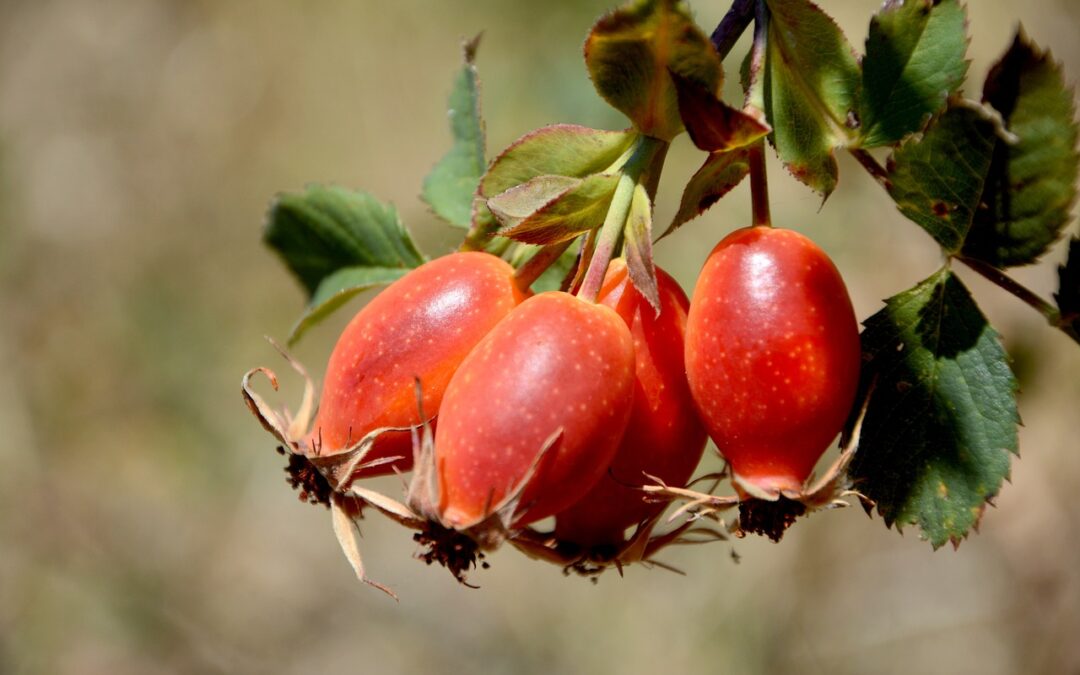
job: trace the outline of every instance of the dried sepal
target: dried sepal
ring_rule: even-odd
[[[359,580],[382,591],[397,601],[399,597],[388,587],[367,577],[363,564],[359,546],[360,531],[356,523],[356,516],[350,514],[348,509],[343,503],[345,498],[335,493],[331,507],[332,524],[334,532],[345,556]]]
[[[852,488],[847,470],[857,451],[862,425],[873,389],[872,384],[863,398],[859,411],[841,440],[841,453],[820,479],[809,477],[801,490],[786,490],[766,491],[732,477],[736,495],[716,495],[687,488],[671,487],[655,476],[648,476],[654,484],[644,486],[642,490],[655,498],[683,502],[669,518],[669,522],[685,516],[692,520],[704,517],[715,517],[718,513],[738,508],[739,516],[727,529],[739,538],[748,533],[762,534],[778,542],[789,526],[798,518],[816,511],[849,506],[848,497],[857,497],[864,506],[868,503],[867,498]]]
[[[412,431],[413,427],[385,427],[372,430],[353,445],[325,454],[318,437],[309,441],[310,430],[317,404],[314,383],[304,366],[271,338],[271,343],[301,377],[304,383],[302,400],[295,416],[286,409],[275,410],[254,389],[252,379],[258,374],[265,375],[276,392],[279,386],[277,375],[270,368],[260,367],[248,371],[242,378],[242,395],[248,407],[264,428],[275,437],[286,454],[302,458],[326,477],[335,492],[344,492],[350,485],[354,476],[363,470],[397,461],[400,457],[388,457],[365,462],[366,457],[378,437],[385,433]],[[292,477],[303,469],[290,458],[289,472]]]
[[[546,533],[528,527],[516,532],[508,542],[529,557],[561,566],[565,574],[573,573],[593,579],[613,566],[622,577],[624,567],[634,564],[650,567],[658,567],[682,574],[679,570],[656,560],[654,556],[668,546],[696,544],[727,540],[726,534],[720,529],[699,524],[698,518],[690,519],[671,530],[660,534],[653,534],[663,515],[663,510],[638,523],[633,532],[621,545],[585,547],[572,543],[561,541],[552,533]]]

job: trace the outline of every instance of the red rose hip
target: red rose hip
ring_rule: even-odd
[[[755,496],[773,498],[781,491],[798,492],[822,453],[839,433],[854,401],[860,362],[859,328],[841,276],[826,254],[808,238],[794,231],[754,226],[732,232],[715,247],[704,266],[693,295],[687,324],[686,363],[688,380],[697,407],[713,440],[732,468],[736,486]]]
[[[527,299],[488,334],[462,364],[448,385],[435,434],[435,457],[440,491],[439,516],[445,525],[461,530],[480,523],[505,499],[523,486],[513,524],[522,525],[555,514],[583,496],[604,475],[623,435],[630,412],[634,381],[634,344],[625,322],[611,308],[587,302],[563,292],[548,292]],[[537,464],[545,443],[562,432]],[[535,471],[527,485],[520,485],[535,465]]]
[[[646,482],[645,473],[661,478],[667,484],[677,486],[685,485],[701,458],[708,437],[696,412],[686,379],[684,360],[684,340],[689,300],[676,281],[658,268],[657,277],[661,309],[659,315],[629,281],[626,263],[620,259],[613,262],[607,274],[598,300],[616,311],[629,327],[634,341],[635,363],[635,393],[629,425],[609,470],[586,496],[556,516],[556,535],[559,540],[586,546],[619,545],[624,542],[626,529],[648,518],[664,508],[664,504],[646,502],[642,491],[634,487]]]
[[[309,441],[323,457],[352,446],[370,432],[383,427],[402,427],[420,424],[414,378],[420,378],[425,415],[437,414],[448,382],[468,353],[523,297],[514,283],[512,266],[488,253],[462,252],[441,257],[422,265],[383,290],[352,319],[339,338],[328,363],[320,405]],[[366,469],[355,475],[361,477],[410,469],[413,457],[410,432],[388,432],[378,436],[364,461],[400,456],[402,460]]]

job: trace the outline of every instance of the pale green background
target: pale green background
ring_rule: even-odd
[[[737,542],[738,566],[727,543],[666,554],[687,576],[635,568],[594,585],[505,550],[495,554],[477,592],[457,586],[445,572],[414,562],[409,534],[373,516],[365,523],[365,551],[372,575],[398,589],[400,605],[356,582],[332,539],[327,512],[300,504],[287,488],[271,441],[240,403],[239,376],[255,364],[281,365],[262,335],[283,337],[302,306],[302,292],[258,239],[265,206],[276,191],[300,189],[307,181],[334,181],[394,201],[428,253],[448,252],[456,234],[436,222],[417,198],[420,180],[449,144],[444,105],[462,37],[486,30],[479,57],[492,152],[534,127],[558,121],[616,128],[625,123],[593,94],[580,58],[581,40],[605,2],[142,1],[0,0],[0,673],[690,673],[1080,673],[1080,461],[1075,432],[1080,394],[1080,350],[1025,306],[960,270],[1014,354],[1022,385],[1022,459],[976,538],[934,554],[913,529],[901,537],[855,508],[816,515],[792,530],[780,546],[756,539]],[[899,216],[883,192],[848,157],[841,157],[840,189],[825,205],[770,161],[775,222],[808,232],[832,254],[848,280],[860,319],[937,267],[940,257],[928,236]],[[971,4],[972,96],[1021,17],[1033,38],[1052,48],[1073,80],[1080,76],[1080,5],[1069,0],[979,1]],[[746,186],[657,249],[658,260],[689,288],[709,248],[726,231],[749,222]],[[656,220],[667,224],[683,182],[703,158],[681,137],[671,153]],[[825,3],[860,50],[875,0]],[[319,372],[345,312],[302,342],[297,354]],[[1015,275],[1048,298],[1056,280],[1050,263]],[[715,26],[724,3],[696,2],[701,25]],[[296,402],[298,382],[287,377],[281,401]]]

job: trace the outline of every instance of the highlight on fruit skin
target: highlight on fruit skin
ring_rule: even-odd
[[[500,258],[483,252],[457,252],[425,263],[383,290],[354,316],[339,338],[328,363],[317,416],[306,441],[312,453],[324,457],[348,449],[376,429],[415,427],[421,423],[420,406],[428,416],[437,416],[449,379],[474,346],[525,297],[513,281],[513,268]],[[365,455],[365,463],[384,459],[393,461],[358,471],[355,478],[410,470],[413,460],[413,437],[407,429],[381,432]],[[416,388],[418,380],[422,396],[418,406]]]
[[[790,230],[761,226],[736,230],[719,242],[707,259],[693,293],[687,326],[686,361],[688,381],[696,404],[709,433],[732,470],[734,484],[741,494],[768,500],[803,495],[805,483],[818,459],[839,433],[854,403],[861,359],[858,326],[844,282],[830,258],[806,236]]]
[[[493,329],[466,358],[447,387],[434,440],[439,499],[436,512],[443,525],[460,530],[469,529],[494,516],[505,527],[519,527],[557,513],[582,497],[606,473],[628,422],[634,390],[634,347],[629,328],[614,310],[562,292],[546,292],[526,300]]]
[[[626,543],[626,530],[657,515],[667,504],[662,501],[646,501],[644,492],[637,488],[655,476],[672,485],[682,486],[689,480],[703,453],[707,439],[705,430],[694,407],[685,373],[684,340],[689,300],[676,281],[663,270],[657,269],[660,309],[659,315],[630,281],[625,261],[617,258],[609,268],[598,299],[601,303],[614,309],[628,326],[634,341],[635,363],[635,392],[629,426],[608,471],[587,495],[556,515],[555,537],[561,542],[573,543],[586,548],[605,547],[616,549]]]

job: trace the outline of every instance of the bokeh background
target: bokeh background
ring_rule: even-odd
[[[427,253],[451,251],[457,234],[431,217],[417,196],[421,179],[450,143],[444,105],[463,37],[486,31],[479,58],[491,153],[531,128],[560,121],[617,129],[625,123],[593,94],[580,57],[581,39],[608,1],[495,2],[212,0],[0,0],[0,673],[655,673],[1080,673],[1080,455],[1074,426],[1080,407],[1080,350],[1020,302],[960,270],[1009,346],[1021,381],[1022,459],[976,535],[958,549],[934,551],[911,530],[900,536],[856,508],[818,514],[796,526],[779,546],[755,539],[665,553],[687,576],[635,567],[592,584],[504,549],[469,590],[413,559],[410,534],[374,516],[366,520],[364,546],[371,574],[400,592],[400,604],[356,582],[332,537],[327,511],[300,504],[284,483],[281,457],[240,401],[239,376],[253,365],[283,365],[262,336],[284,337],[303,304],[301,291],[259,239],[264,210],[274,194],[320,180],[365,189],[395,204]],[[849,158],[842,156],[840,189],[825,205],[770,162],[775,222],[810,233],[838,261],[862,319],[941,264],[935,247]],[[969,2],[973,93],[1021,18],[1033,38],[1052,49],[1074,82],[1080,75],[1080,5],[1070,0]],[[746,185],[657,248],[658,259],[689,288],[711,245],[726,231],[750,222]],[[683,182],[703,159],[683,137],[672,150],[657,206],[658,224],[671,218]],[[860,48],[876,0],[831,0],[824,4]],[[306,337],[296,353],[318,373],[348,310]],[[1064,251],[1057,246],[1040,266],[1015,272],[1024,283],[1048,298]],[[693,2],[700,24],[711,30],[727,3]],[[278,403],[298,400],[300,383],[286,376]]]

